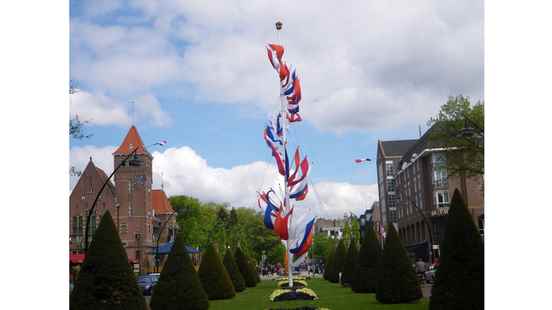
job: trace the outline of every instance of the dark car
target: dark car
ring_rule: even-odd
[[[138,277],[137,282],[138,285],[142,291],[143,296],[151,296],[153,288],[157,282],[158,280],[158,276],[154,275],[144,275]]]

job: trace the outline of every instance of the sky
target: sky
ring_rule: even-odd
[[[256,208],[256,191],[281,187],[274,161],[262,137],[262,131],[267,121],[279,107],[278,77],[266,58],[266,43],[278,42],[286,46],[285,60],[297,68],[302,82],[301,122],[291,125],[289,136],[291,147],[299,146],[312,162],[310,180],[312,189],[304,202],[321,217],[337,218],[349,213],[360,214],[378,199],[375,160],[378,140],[410,139],[418,137],[419,125],[424,131],[428,120],[450,96],[464,94],[474,101],[483,100],[483,1],[422,0],[414,2],[405,0],[336,2],[332,1],[212,1],[88,0],[71,2],[70,47],[70,78],[79,91],[71,95],[70,106],[71,115],[87,121],[86,131],[92,134],[91,138],[71,140],[70,165],[83,170],[91,155],[95,164],[106,171],[113,170],[112,152],[120,144],[131,125],[135,124],[146,145],[162,139],[168,141],[166,147],[148,147],[153,156],[154,188],[163,185],[168,195],[190,195],[205,201],[228,203],[236,207]],[[281,20],[284,25],[278,39],[274,29],[275,20]],[[354,164],[354,158],[371,158],[373,162]],[[71,176],[71,187],[77,179]]]

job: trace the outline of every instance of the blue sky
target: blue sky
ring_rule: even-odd
[[[422,1],[414,8],[409,1],[370,1],[348,5],[293,3],[295,10],[288,10],[291,1],[269,2],[229,1],[217,4],[198,1],[114,1],[71,1],[71,78],[80,91],[71,97],[71,114],[90,122],[86,130],[94,135],[88,139],[71,141],[71,164],[82,169],[91,155],[102,169],[111,170],[110,149],[120,143],[131,123],[135,123],[144,141],[149,144],[163,138],[170,142],[166,149],[155,149],[154,173],[159,185],[161,176],[169,194],[189,194],[207,200],[250,206],[254,204],[255,189],[270,186],[274,163],[262,137],[262,130],[269,116],[278,109],[278,84],[276,75],[267,60],[264,44],[276,40],[272,27],[275,19],[282,19],[285,27],[281,37],[286,47],[286,61],[297,66],[303,83],[302,122],[291,126],[290,138],[292,145],[298,143],[314,164],[310,179],[317,188],[316,200],[305,202],[314,205],[328,205],[320,212],[324,216],[335,217],[349,211],[359,213],[377,199],[375,163],[356,165],[352,159],[364,157],[375,159],[377,140],[416,138],[419,124],[424,129],[427,120],[450,95],[463,94],[480,101],[483,93],[483,21],[481,4],[474,0],[459,4],[452,1]]]

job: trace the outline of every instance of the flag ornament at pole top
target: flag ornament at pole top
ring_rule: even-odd
[[[283,25],[284,24],[280,21],[277,21],[275,24],[277,30],[281,30]]]

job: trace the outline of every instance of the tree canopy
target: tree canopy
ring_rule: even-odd
[[[223,253],[228,245],[232,248],[240,247],[245,255],[252,257],[257,261],[261,261],[263,250],[266,254],[268,263],[283,262],[283,248],[279,239],[273,232],[265,228],[261,214],[253,208],[229,208],[226,204],[208,203],[201,202],[195,198],[181,195],[170,197],[171,206],[178,212],[177,221],[182,230],[185,244],[204,249],[212,242],[216,240],[219,252]]]
[[[437,115],[431,118],[428,122],[428,126],[433,126],[430,133],[429,138],[433,142],[443,146],[456,148],[456,151],[448,152],[446,166],[449,175],[459,175],[464,174],[467,176],[480,175],[484,174],[484,102],[471,103],[468,97],[460,96],[454,97],[449,97],[448,102],[441,106],[440,110]]]

